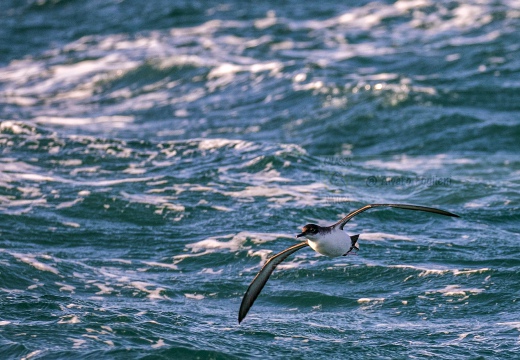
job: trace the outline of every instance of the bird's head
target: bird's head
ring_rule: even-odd
[[[319,226],[315,224],[306,224],[302,229],[302,233],[299,234],[295,237],[301,237],[305,236],[305,237],[310,239],[314,239],[319,232]]]

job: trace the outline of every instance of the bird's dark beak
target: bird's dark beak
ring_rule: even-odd
[[[305,234],[303,231],[302,233],[301,233],[295,236],[298,238],[306,235]]]

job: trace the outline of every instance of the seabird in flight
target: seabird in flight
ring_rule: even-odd
[[[308,224],[304,226],[301,233],[295,237],[305,237],[306,240],[288,248],[270,258],[255,277],[249,286],[242,300],[239,312],[238,320],[239,324],[245,317],[276,267],[291,254],[307,246],[309,246],[318,253],[331,257],[345,256],[351,254],[355,248],[356,252],[359,248],[357,242],[359,235],[350,236],[343,231],[345,224],[355,216],[369,209],[380,207],[389,207],[412,210],[429,212],[447,216],[458,217],[458,215],[442,210],[429,207],[401,204],[369,204],[358,209],[350,213],[339,221],[332,225],[323,227],[315,224]]]

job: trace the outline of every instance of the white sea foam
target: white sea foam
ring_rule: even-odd
[[[298,268],[300,265],[300,263],[293,261],[284,261],[283,263],[279,264],[277,268],[280,270],[285,270]]]
[[[60,209],[69,208],[74,206],[82,202],[84,200],[81,198],[79,198],[74,200],[60,203],[61,204],[56,205],[56,209]],[[79,225],[78,226],[79,228]]]
[[[166,31],[149,31],[137,38],[122,34],[83,37],[56,50],[50,50],[41,58],[26,58],[13,61],[0,69],[0,80],[4,85],[4,102],[29,107],[44,98],[47,105],[35,109],[33,117],[48,124],[64,126],[102,122],[103,127],[123,125],[134,120],[117,114],[126,113],[130,110],[149,109],[158,105],[164,106],[179,105],[174,112],[175,116],[184,117],[188,115],[187,104],[204,97],[216,88],[233,84],[239,73],[246,73],[258,78],[262,76],[278,76],[291,62],[256,58],[243,52],[245,48],[267,46],[276,59],[293,58],[305,58],[309,62],[323,65],[358,56],[371,57],[394,53],[399,50],[393,44],[417,43],[417,39],[439,38],[439,34],[448,34],[451,45],[488,43],[497,39],[501,34],[500,30],[484,28],[493,18],[489,3],[447,5],[429,0],[415,0],[389,3],[371,2],[361,6],[351,7],[344,13],[323,19],[303,20],[279,17],[273,12],[254,20],[210,20],[196,26],[177,27]],[[203,86],[171,96],[170,89],[178,87],[181,80],[161,79],[143,86],[146,91],[136,93],[129,85],[109,90],[108,99],[118,99],[114,104],[108,104],[102,109],[105,113],[96,117],[75,119],[73,115],[87,112],[89,104],[86,100],[96,94],[100,82],[116,80],[145,65],[161,70],[184,66],[208,69],[208,79]],[[229,33],[253,28],[258,32],[268,32],[270,27],[281,22],[291,31],[303,31],[309,34],[311,43],[318,41],[327,45],[319,49],[309,50],[305,42],[288,39],[275,42],[270,34],[251,35],[244,33],[234,35]],[[347,41],[341,34],[358,31],[377,31],[380,36],[362,41]],[[295,75],[295,84],[304,84],[311,77],[303,73]],[[81,55],[82,61],[70,61],[66,56],[71,53]],[[57,53],[66,57],[63,61],[48,61],[49,56],[55,59]],[[485,33],[478,36],[468,35],[471,29],[478,29]],[[511,18],[517,17],[517,11],[510,10],[505,16]],[[192,46],[178,46],[194,42],[200,49],[194,52]],[[358,77],[378,75],[369,70],[366,75],[360,71]],[[8,124],[16,131],[25,131]],[[308,82],[319,84],[321,80]],[[65,101],[68,107],[61,106]]]
[[[185,210],[185,208],[183,205],[172,203],[175,198],[168,196],[149,195],[137,194],[130,194],[123,191],[120,193],[122,197],[132,202],[147,204],[155,205],[156,207],[165,209],[177,212],[181,212]]]
[[[205,296],[201,294],[196,294],[186,293],[184,294],[186,298],[196,300],[202,300],[206,297]]]
[[[221,64],[210,71],[207,78],[212,79],[218,77],[228,76],[230,81],[236,73],[242,72],[259,73],[257,72],[269,71],[274,74],[281,71],[283,67],[282,63],[274,61],[276,62],[257,63],[246,65],[238,65],[229,63],[225,63]]]
[[[76,127],[89,126],[96,124],[103,124],[103,126],[115,128],[120,128],[124,127],[128,123],[134,122],[134,116],[103,116],[92,118],[82,118],[51,116],[39,116],[34,119],[37,123],[41,124],[45,124],[67,126],[72,126]]]
[[[482,200],[480,201],[471,201],[464,204],[464,207],[467,208],[482,208],[487,206],[486,202],[485,204]]]
[[[66,284],[59,282],[55,282],[56,285],[60,286],[59,291],[67,291],[71,293],[74,293],[75,287],[71,285]]]
[[[361,304],[364,303],[373,303],[382,302],[386,299],[384,298],[361,298],[356,301]]]
[[[100,341],[100,340],[99,336],[87,334],[84,334],[81,336],[95,340]]]
[[[133,281],[128,284],[143,292],[148,293],[147,297],[150,299],[154,300],[163,299],[167,299],[166,295],[161,295],[161,294],[165,289],[161,287],[157,287],[154,289],[147,289],[150,287],[154,287],[157,285],[141,281]]]
[[[400,235],[389,234],[380,232],[368,233],[363,232],[360,236],[359,240],[368,241],[390,240],[398,240],[413,241],[413,239],[409,237]]]
[[[465,297],[469,294],[478,294],[484,291],[484,289],[472,288],[461,288],[460,285],[447,285],[447,286],[441,289],[428,291],[425,293],[428,294],[439,293],[445,295],[443,296],[458,297]]]
[[[76,228],[82,227],[81,226],[81,225],[77,223],[73,222],[63,222],[62,224],[65,226]]]
[[[100,327],[108,332],[113,332],[113,330],[110,326],[104,325],[103,325]]]
[[[67,315],[60,317],[60,321],[59,319],[58,324],[74,324],[79,323],[81,322],[77,316],[75,315]]]
[[[485,268],[462,270],[457,269],[441,268],[428,268],[419,266],[407,265],[396,265],[389,265],[387,266],[393,268],[412,269],[421,272],[417,275],[420,277],[431,275],[444,275],[450,273],[456,276],[461,275],[481,274],[481,273],[492,270],[489,268]]]
[[[95,283],[91,284],[99,288],[100,291],[96,292],[96,295],[100,295],[111,294],[114,290],[115,289],[111,287],[101,283]]]
[[[248,240],[254,243],[262,243],[274,240],[281,237],[292,238],[292,237],[285,234],[262,233],[256,232],[249,232],[246,231],[235,234],[231,234],[208,238],[191,244],[187,244],[186,248],[191,250],[192,252],[197,253],[203,251],[206,253],[214,252],[220,250],[228,250],[232,252],[235,252],[241,249]],[[178,259],[186,257],[185,255],[178,255],[173,258]],[[230,239],[225,242],[224,239]]]
[[[160,339],[155,343],[150,346],[155,349],[156,348],[158,348],[163,347],[168,345],[164,342],[164,340],[162,339]]]
[[[230,212],[234,210],[228,207],[215,205],[212,205],[211,207],[216,210],[226,212]]]
[[[109,180],[86,181],[82,182],[76,182],[76,184],[89,186],[104,187],[117,185],[127,183],[143,182],[147,182],[152,180],[156,180],[156,178],[152,177],[141,177],[139,178],[128,178]]]
[[[59,274],[59,271],[54,267],[50,265],[43,263],[36,259],[37,255],[29,254],[12,253],[10,254],[18,260],[22,262],[32,266],[38,270],[50,272],[57,275]]]
[[[115,258],[108,259],[112,262],[115,262],[125,264],[132,264],[132,260],[116,258]]]
[[[474,164],[476,161],[465,158],[453,158],[445,154],[441,154],[433,156],[416,156],[412,157],[404,155],[402,156],[395,156],[388,159],[377,159],[364,161],[366,166],[389,170],[404,171],[412,171],[419,174],[443,169],[446,165],[453,164]]]
[[[218,275],[222,274],[223,270],[224,269],[216,270],[215,270],[211,268],[204,268],[198,273],[205,274]]]
[[[242,140],[235,140],[218,138],[216,139],[204,139],[198,140],[198,148],[201,150],[216,150],[225,147],[229,146],[234,148],[238,150],[254,150],[259,148],[259,146],[254,144],[254,143]]]
[[[272,252],[271,250],[264,249],[260,249],[255,251],[251,250],[248,250],[248,256],[252,257],[257,256],[261,257],[260,258],[260,262],[262,263],[265,263]]]
[[[85,306],[76,304],[71,303],[71,304],[66,305],[67,310],[68,309],[75,308],[81,309]]]
[[[20,359],[22,360],[28,360],[42,353],[44,351],[42,350],[36,350],[34,351],[33,351],[25,356]]]
[[[237,179],[237,176],[240,176],[240,180],[248,183],[253,186],[257,186],[264,185],[267,183],[276,183],[279,187],[280,183],[289,183],[294,182],[294,180],[286,177],[282,177],[279,171],[272,168],[272,163],[268,163],[263,170],[255,173],[249,173],[247,172],[243,173],[230,175],[226,173],[231,169],[235,170],[238,168],[247,168],[249,164],[244,164],[238,167],[236,165],[230,166],[223,166],[218,168],[218,170],[221,174],[221,180],[230,180],[232,181]],[[316,188],[321,188],[324,186],[320,184],[315,184]]]
[[[327,187],[321,183],[316,183],[305,185],[284,185],[277,182],[275,185],[268,185],[263,182],[259,185],[254,185],[246,186],[243,190],[231,191],[224,191],[223,194],[234,198],[249,199],[252,201],[257,197],[267,198],[269,203],[268,207],[277,207],[286,206],[288,202],[292,202],[296,207],[315,206],[318,204],[330,202],[328,198],[321,198],[317,196],[317,191]]]
[[[458,335],[456,339],[451,340],[444,343],[444,345],[448,345],[457,344],[459,343],[463,340],[468,336],[472,334],[469,332],[465,332],[467,333],[462,333]]]
[[[217,237],[212,237],[202,240],[198,242],[186,245],[186,248],[190,249],[193,252],[201,252],[199,251],[213,252],[217,250],[224,250],[226,249],[235,252],[239,250],[243,245],[245,238],[237,236],[229,235]],[[220,241],[216,239],[220,239],[231,238],[229,241]]]
[[[142,261],[143,264],[153,267],[160,267],[172,270],[178,270],[178,266],[174,264],[161,263],[152,261]]]
[[[1,121],[0,124],[0,132],[9,131],[13,133],[14,134],[22,134],[31,135],[32,133],[31,129],[24,126],[23,127],[23,123],[12,121]]]
[[[452,271],[454,275],[465,275],[476,274],[480,274],[484,272],[491,271],[491,269],[489,268],[479,268],[481,269],[462,270],[456,270],[458,269],[452,270]]]
[[[73,342],[72,348],[76,349],[79,348],[86,343],[86,340],[82,339],[68,338],[67,339]]]

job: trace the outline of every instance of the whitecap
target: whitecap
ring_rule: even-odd
[[[246,141],[242,140],[234,140],[218,138],[216,139],[206,139],[198,140],[198,148],[201,150],[215,150],[219,149],[223,147],[231,146],[239,150],[253,150],[259,147],[251,142]]]
[[[474,164],[476,161],[465,158],[453,158],[444,153],[432,156],[416,156],[412,157],[406,155],[389,157],[388,159],[367,159],[364,163],[365,166],[398,171],[412,171],[415,173],[420,174],[436,170],[441,171],[447,164]]]
[[[420,277],[431,275],[442,275],[450,273],[456,276],[463,275],[480,274],[487,271],[491,271],[491,268],[467,269],[461,270],[457,269],[441,268],[429,268],[420,266],[406,265],[402,265],[399,264],[395,265],[389,265],[390,268],[412,269],[421,272],[417,275]]]
[[[25,356],[20,359],[22,360],[28,360],[42,353],[44,351],[42,350],[36,350],[34,351],[33,351]]]
[[[36,259],[36,255],[30,254],[11,253],[11,255],[20,261],[32,266],[37,269],[37,270],[50,272],[57,275],[59,272],[56,268],[50,265],[41,262]]]
[[[194,294],[186,293],[184,294],[186,298],[196,300],[202,300],[206,297],[204,295],[200,294]]]
[[[96,292],[96,295],[100,295],[111,294],[114,289],[115,288],[113,288],[101,283],[95,283],[91,284],[99,288],[100,291]]]
[[[186,248],[199,255],[203,252],[206,254],[215,252],[219,250],[228,250],[231,252],[235,252],[241,250],[244,246],[246,242],[250,241],[257,244],[273,241],[279,238],[292,238],[294,237],[286,234],[253,232],[244,231],[236,234],[230,234],[214,237],[210,237],[200,241],[186,245]],[[254,252],[249,254],[252,256],[258,255],[262,257],[266,254],[265,253],[259,252]],[[174,259],[182,259],[190,255],[176,255]],[[226,241],[225,239],[230,239]]]
[[[323,183],[314,183],[306,185],[281,185],[278,183],[272,186],[266,185],[264,181],[261,185],[256,185],[246,186],[243,190],[233,191],[222,191],[223,194],[234,198],[247,199],[253,200],[256,197],[262,197],[267,198],[270,204],[269,207],[278,207],[285,206],[287,202],[292,201],[295,207],[313,207],[318,204],[330,202],[328,198],[321,198],[316,195],[317,190],[327,188]]]
[[[76,315],[66,315],[59,318],[61,319],[58,322],[58,324],[76,324],[81,322],[79,319]]]
[[[444,296],[455,297],[464,297],[468,295],[469,294],[478,294],[484,291],[484,289],[472,288],[461,288],[460,285],[447,285],[447,286],[441,289],[427,291],[426,294],[430,294],[437,293],[443,294]]]
[[[56,285],[60,286],[59,291],[67,291],[73,293],[74,293],[75,287],[71,285],[66,284],[58,282],[55,282]]]
[[[159,348],[164,346],[168,346],[167,345],[164,341],[163,339],[159,339],[157,342],[151,345],[152,348]]]
[[[128,284],[130,285],[141,291],[148,293],[147,297],[153,300],[164,299],[168,298],[166,296],[159,294],[165,290],[166,289],[159,287],[151,290],[147,288],[156,286],[153,284],[141,281],[133,281]]]
[[[143,264],[153,267],[160,267],[172,270],[178,270],[178,269],[177,265],[174,264],[162,263],[151,261],[142,261]]]
[[[82,339],[66,338],[74,343],[72,347],[76,349],[77,348],[79,348],[86,343],[86,340]]]
[[[204,268],[198,273],[203,274],[219,275],[222,274],[223,270],[224,269],[215,270],[211,268]]]
[[[462,270],[458,270],[456,269],[452,271],[454,275],[463,275],[476,274],[480,274],[484,272],[492,270],[489,268],[480,268],[480,269]]]
[[[361,298],[356,301],[361,304],[362,303],[380,302],[382,302],[386,299],[384,298]]]
[[[400,235],[397,235],[379,232],[375,232],[373,233],[363,233],[361,234],[359,239],[364,241],[366,240],[370,241],[391,240],[398,240],[413,241],[413,239],[409,237]]]
[[[410,265],[389,265],[390,269],[391,268],[412,269],[420,272],[418,276],[420,277],[434,274],[437,275],[441,275],[446,273],[450,271],[451,270],[445,269],[437,269],[427,268]]]
[[[131,194],[121,191],[120,193],[122,197],[132,202],[146,204],[154,205],[160,210],[165,209],[170,210],[176,212],[183,212],[186,208],[182,205],[173,203],[174,198],[169,196],[148,195],[138,194]]]
[[[186,245],[186,248],[191,250],[193,252],[199,252],[205,250],[208,252],[213,252],[217,250],[222,250],[227,249],[233,252],[238,251],[243,245],[247,238],[238,236],[230,235],[225,235],[218,237],[212,237],[190,244]],[[220,241],[217,239],[224,239],[226,238],[232,238],[228,241]]]
[[[91,118],[66,117],[52,116],[38,116],[34,119],[36,123],[43,124],[80,127],[83,126],[90,126],[96,124],[103,124],[104,127],[123,128],[126,124],[134,121],[134,116],[103,116]]]
[[[0,124],[0,132],[9,131],[17,135],[21,134],[30,135],[34,132],[33,131],[32,129],[25,126],[25,124],[13,121],[1,121]]]

